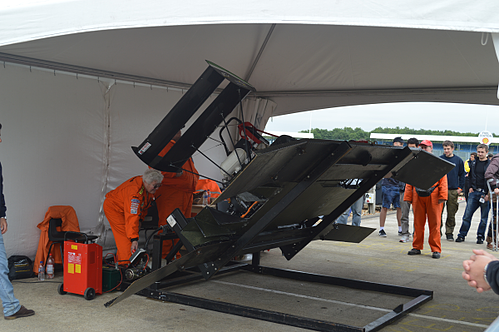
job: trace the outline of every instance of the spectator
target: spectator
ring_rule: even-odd
[[[447,209],[447,218],[445,224],[445,229],[446,239],[449,241],[454,241],[453,233],[455,226],[455,216],[459,208],[458,197],[464,187],[465,179],[464,161],[458,156],[454,155],[454,145],[452,141],[446,139],[443,143],[444,154],[439,157],[456,165],[447,175],[448,187],[448,198],[447,203],[444,203]],[[442,230],[440,230],[441,234]]]
[[[382,207],[380,213],[380,225],[379,236],[386,237],[387,235],[384,229],[384,227],[388,210],[392,205],[397,211],[397,218],[399,230],[398,231],[399,235],[401,235],[401,219],[400,196],[400,192],[403,188],[404,184],[397,180],[390,178],[384,178],[381,180],[382,196]],[[396,137],[393,141],[393,146],[403,146],[404,142],[401,137]]]
[[[469,194],[467,203],[459,233],[456,242],[464,242],[469,230],[472,217],[475,211],[480,207],[481,211],[481,220],[477,232],[477,244],[483,244],[485,229],[487,224],[488,214],[490,209],[489,198],[485,176],[485,172],[490,162],[491,161],[487,158],[488,146],[484,144],[479,144],[477,147],[477,160],[472,161],[470,167],[470,172],[471,176]]]
[[[471,256],[469,260],[463,261],[464,272],[462,274],[463,278],[468,281],[469,286],[475,288],[480,293],[492,289],[497,294],[499,294],[499,261],[496,257],[481,250],[473,250],[474,255]]]
[[[493,211],[492,216],[492,221],[489,225],[486,241],[487,241],[487,249],[494,249],[493,242],[497,245],[497,241],[496,237],[497,233],[497,195],[499,195],[499,153],[492,158],[490,163],[485,173],[485,177],[490,187],[494,194],[493,196],[491,192],[492,200],[491,199]]]
[[[465,177],[465,182],[464,195],[467,202],[469,191],[469,181],[471,177],[469,173],[470,171],[470,166],[471,162],[477,158],[477,154],[476,152],[472,152],[470,155],[470,159],[466,160],[464,165],[466,174]]]
[[[432,253],[432,258],[439,259],[441,255],[441,237],[440,233],[441,219],[441,213],[443,205],[448,196],[447,193],[448,188],[447,181],[447,176],[445,175],[428,190],[422,190],[411,185],[407,184],[405,191],[405,196],[404,200],[411,202],[413,206],[414,218],[414,225],[413,248],[408,253],[408,255],[420,255],[423,249],[424,239],[424,232],[426,221],[428,221],[429,232],[430,232],[428,240]],[[427,139],[421,142],[420,147],[427,152],[431,153],[433,149],[433,143]]]
[[[400,238],[399,242],[404,243],[409,242],[411,234],[409,231],[409,215],[411,203],[404,200],[404,191],[402,191],[400,196],[401,214],[401,233],[402,237]],[[411,138],[407,140],[407,146],[410,148],[417,148],[419,144],[419,140],[415,138]],[[405,191],[405,184],[404,189]]]
[[[11,320],[19,318],[31,316],[36,313],[32,310],[28,309],[19,303],[19,299],[15,298],[13,286],[8,277],[9,272],[7,255],[4,244],[3,236],[7,231],[8,225],[6,215],[6,207],[3,192],[3,188],[2,167],[0,163],[0,286],[0,297],[3,307],[4,318],[7,320]],[[0,131],[2,127],[0,123]],[[0,142],[2,142],[1,137]]]
[[[355,203],[340,216],[336,221],[337,224],[347,224],[348,217],[350,214],[350,209],[352,212],[352,226],[360,226],[361,222],[362,210],[364,205],[365,195],[362,195],[362,197],[358,199]]]

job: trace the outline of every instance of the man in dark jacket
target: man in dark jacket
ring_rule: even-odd
[[[453,234],[455,226],[455,216],[459,207],[458,198],[464,187],[465,183],[465,172],[463,160],[458,156],[454,154],[454,145],[452,141],[446,139],[443,143],[444,154],[439,157],[443,159],[455,164],[456,166],[447,174],[448,188],[448,199],[445,204],[447,211],[447,218],[445,224],[445,229],[446,239],[449,241],[454,241]],[[444,223],[442,222],[442,227]]]
[[[497,241],[496,237],[497,233],[497,204],[497,200],[499,193],[499,154],[495,154],[497,155],[493,156],[487,169],[485,173],[485,177],[492,191],[491,196],[492,198],[491,203],[493,208],[492,219],[488,229],[486,241],[487,241],[487,249],[494,249],[494,245],[492,243],[496,245],[495,249],[497,249]]]
[[[470,155],[469,159],[465,161],[464,166],[466,174],[465,177],[465,182],[464,193],[465,199],[467,202],[469,192],[470,184],[470,177],[471,179],[470,168],[471,162],[475,160],[477,158],[477,154],[476,152],[472,152]]]
[[[3,188],[2,167],[0,163],[0,297],[3,307],[4,318],[8,320],[24,317],[33,316],[35,312],[26,308],[20,304],[18,299],[14,297],[13,287],[8,277],[9,270],[8,265],[8,261],[4,244],[3,236],[7,231],[6,207],[3,192]],[[2,127],[0,123],[0,131]],[[0,142],[2,141],[0,137]]]
[[[469,194],[466,208],[458,236],[455,242],[463,242],[469,230],[473,213],[480,207],[481,209],[481,220],[477,232],[477,244],[483,244],[484,236],[490,208],[487,182],[485,178],[485,172],[490,162],[487,156],[488,150],[488,146],[484,144],[479,144],[477,147],[477,158],[470,164],[470,172],[471,176]]]

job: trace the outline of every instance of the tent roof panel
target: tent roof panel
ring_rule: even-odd
[[[140,1],[56,0],[19,0],[15,2],[2,0],[0,8],[0,45],[4,45],[61,35],[100,30],[161,26],[235,23],[288,23],[391,27],[472,31],[499,32],[499,24],[497,18],[499,11],[499,3],[493,0],[483,1],[479,4],[465,0],[441,0],[437,2],[429,0],[415,0],[402,2],[394,0],[344,0],[331,2],[326,0],[295,1],[273,0],[275,1],[250,0],[246,1],[243,9],[237,1],[218,0],[207,2],[192,0],[176,2],[158,0]]]
[[[108,0],[38,1],[30,0],[8,4],[0,8],[0,52],[30,58],[184,84],[192,84],[205,66],[204,60],[214,61],[250,82],[257,90],[256,95],[268,97],[279,102],[275,112],[281,114],[305,110],[355,104],[400,101],[445,101],[497,103],[490,95],[498,80],[499,68],[492,40],[481,44],[489,36],[480,32],[499,32],[499,3],[492,1],[479,4],[462,0],[420,1],[353,0],[332,2],[321,0],[302,2],[249,0],[243,8],[233,1],[198,2],[194,1],[175,3],[153,0],[146,2]],[[483,89],[476,95],[462,93],[462,88]],[[428,89],[446,89],[447,93],[433,92]]]

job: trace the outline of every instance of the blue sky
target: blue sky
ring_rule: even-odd
[[[378,127],[407,127],[415,129],[450,130],[462,132],[480,132],[484,130],[499,134],[499,106],[493,106],[439,103],[394,103],[392,104],[383,104],[341,107],[322,110],[303,112],[270,118],[265,129],[267,131],[289,131],[296,132],[310,128],[328,129],[348,127],[359,127],[366,131],[370,131]]]

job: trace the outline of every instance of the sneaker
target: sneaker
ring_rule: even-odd
[[[455,241],[456,242],[463,242],[466,240],[462,237],[458,236]]]
[[[19,318],[31,316],[35,314],[34,310],[27,309],[26,307],[22,306],[21,306],[20,310],[16,313],[10,316],[5,316],[3,317],[7,320],[11,320]]]
[[[379,231],[379,236],[382,237],[386,237],[387,235],[383,229]]]
[[[482,238],[478,238],[476,242],[476,244],[483,244],[484,242]]]
[[[442,255],[438,252],[433,252],[432,254],[432,258],[437,259],[439,259],[441,256]]]
[[[399,231],[398,234],[398,236],[403,236],[403,233]]]
[[[487,249],[492,250],[493,250],[493,246],[492,243],[487,243],[487,247],[486,245]]]
[[[399,241],[399,242],[404,243],[406,243],[410,241],[410,239],[409,235],[404,235]]]
[[[446,234],[446,239],[449,241],[454,241],[453,234]]]
[[[408,250],[408,255],[419,255],[421,254],[421,250],[419,250],[414,248],[412,249],[409,251]]]

